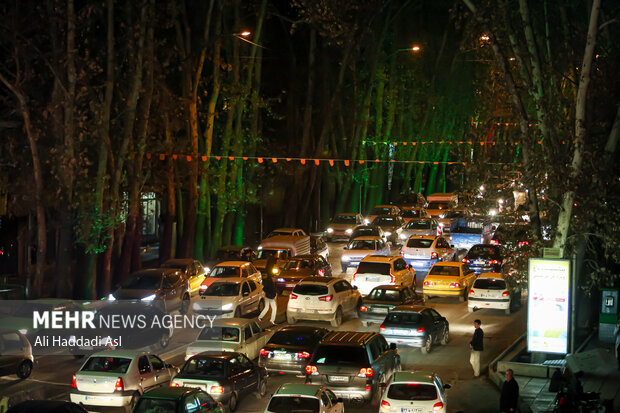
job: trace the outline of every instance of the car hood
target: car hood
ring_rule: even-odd
[[[132,300],[141,299],[157,293],[160,291],[157,289],[150,290],[144,289],[119,289],[112,295],[118,300]]]
[[[393,232],[395,229],[400,228],[400,225],[377,225],[380,227],[385,231],[388,231]]]
[[[334,230],[338,230],[342,231],[343,230],[356,228],[354,227],[358,225],[358,224],[335,223],[334,223],[328,225],[329,228],[333,228]]]

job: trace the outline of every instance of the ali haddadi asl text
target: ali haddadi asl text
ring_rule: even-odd
[[[122,336],[115,338],[108,336],[101,336],[90,338],[72,336],[68,337],[58,336],[53,335],[51,336],[37,336],[33,346],[38,347],[94,347],[122,347]]]

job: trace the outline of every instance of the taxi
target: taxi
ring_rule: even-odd
[[[429,271],[423,283],[423,294],[426,301],[432,297],[458,297],[460,302],[464,302],[467,297],[468,292],[477,276],[472,269],[466,264],[458,262],[437,262]]]

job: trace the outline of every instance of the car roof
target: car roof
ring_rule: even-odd
[[[282,327],[277,330],[276,329],[276,333],[281,332],[298,332],[302,333],[306,332],[310,333],[314,332],[318,332],[326,330],[326,329],[322,327],[308,326],[298,325],[294,325],[292,326],[288,326]]]
[[[376,220],[382,218],[396,218],[400,217],[400,215],[394,214],[379,214],[381,215],[376,215],[378,216],[374,219]],[[374,223],[374,220],[373,221]]]
[[[329,331],[321,340],[321,344],[345,344],[362,345],[366,343],[378,333],[374,332],[341,331]]]
[[[437,262],[434,266],[439,266],[454,267],[458,267],[460,268],[463,264],[464,263],[458,262],[452,262],[446,261]]]
[[[274,394],[274,396],[285,395],[300,395],[305,396],[316,397],[321,390],[323,386],[316,384],[287,383],[280,386]]]
[[[373,208],[383,208],[396,207],[395,205],[385,204],[380,204],[382,205],[377,205]]]
[[[428,306],[412,305],[400,305],[391,309],[390,312],[421,312],[424,310],[432,308]]]
[[[373,240],[384,239],[380,236],[362,236],[358,237],[355,237],[354,240]]]
[[[379,227],[371,224],[365,225],[361,224],[363,225],[357,225],[354,229],[354,231],[358,229],[366,228],[371,229],[375,229],[377,230],[381,228]]]
[[[248,261],[224,261],[215,265],[214,268],[217,267],[229,266],[232,267],[241,267],[245,265],[250,264]]]
[[[430,372],[426,371],[403,371],[399,372],[395,372],[390,381],[393,385],[395,383],[410,382],[433,383],[435,373]]]
[[[503,274],[499,273],[489,272],[485,272],[487,273],[482,273],[478,275],[477,279],[483,278],[496,279],[504,279]]]
[[[272,232],[289,232],[300,231],[304,231],[300,228],[284,227],[280,228],[277,228],[271,231]]]
[[[151,353],[139,350],[107,350],[103,351],[97,352],[89,356],[92,357],[111,357],[130,358],[134,358],[143,355],[148,355],[153,353]]]
[[[400,255],[396,256],[373,255],[368,255],[362,259],[362,262],[379,262],[388,263],[400,258],[402,257]]]
[[[336,281],[341,280],[341,278],[335,277],[317,277],[311,276],[313,277],[307,277],[301,280],[298,284],[302,283],[307,284],[305,283],[320,284],[328,284]]]
[[[408,238],[410,239],[425,239],[434,240],[438,238],[440,238],[440,236],[434,235],[413,235]]]
[[[300,255],[296,255],[292,257],[289,258],[288,261],[298,260],[305,259],[315,259],[320,256],[317,254],[304,254]]]
[[[243,318],[228,318],[224,319],[220,318],[218,319],[217,319],[213,322],[213,326],[222,327],[226,326],[243,327],[249,324],[255,320]],[[210,326],[205,326],[208,327]]]
[[[249,246],[242,246],[230,245],[226,245],[228,246],[223,246],[219,248],[218,247],[218,251],[239,251],[243,249],[250,248]]]
[[[195,393],[201,390],[199,388],[183,387],[178,387],[160,386],[148,391],[143,393],[142,398],[172,399],[180,399],[186,395]]]

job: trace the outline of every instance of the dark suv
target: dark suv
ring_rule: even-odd
[[[366,403],[371,402],[374,396],[379,397],[381,389],[380,384],[386,384],[392,373],[401,369],[400,358],[393,343],[390,347],[382,334],[371,332],[339,331],[333,331],[324,336],[315,351],[310,362],[306,367],[306,383],[319,384],[327,386],[337,395],[347,401]]]

